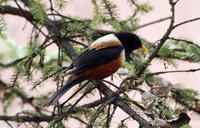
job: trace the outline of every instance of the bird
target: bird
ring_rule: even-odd
[[[141,41],[139,37],[135,34],[128,32],[117,32],[119,33],[115,33],[109,34],[99,38],[90,45],[87,50],[86,50],[82,53],[75,59],[73,61],[68,67],[68,71],[65,75],[70,75],[66,83],[51,96],[44,105],[44,106],[48,106],[54,103],[60,99],[67,91],[77,84],[82,82],[85,80],[94,80],[99,81],[114,74],[123,64],[126,61],[130,61],[131,59],[130,54],[135,50],[140,48],[146,51],[149,50],[144,46],[143,46]]]

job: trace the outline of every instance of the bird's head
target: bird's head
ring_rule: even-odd
[[[126,60],[130,60],[130,58],[131,60],[130,55],[133,50],[139,49],[139,48],[144,50],[147,51],[148,49],[142,45],[141,41],[138,36],[132,33],[128,32],[118,32],[120,33],[115,33],[115,35],[120,41],[125,49],[125,52]]]

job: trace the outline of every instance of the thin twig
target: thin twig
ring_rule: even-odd
[[[10,128],[15,128],[8,122],[10,121],[5,121]]]
[[[66,117],[70,114],[73,109],[80,101],[82,99],[89,93],[94,89],[97,87],[95,86],[91,88],[84,92],[84,93],[72,106],[65,112],[60,115],[57,115],[60,117],[56,120],[58,121],[62,120],[62,118]]]
[[[106,106],[115,100],[116,97],[113,97],[111,98],[101,105],[97,110],[92,116],[89,121],[86,128],[92,128],[92,125],[95,121],[99,115],[100,114],[101,114]]]
[[[9,89],[10,89],[12,93],[16,94],[20,99],[21,97],[21,99],[24,103],[28,103],[29,104],[34,108],[35,108],[36,111],[40,111],[41,109],[39,106],[34,104],[33,102],[34,98],[32,97],[27,97],[27,95],[23,93],[18,89],[15,87],[9,87],[9,84],[4,82],[0,80],[0,85],[4,85],[5,86]]]
[[[130,0],[130,2],[138,8],[139,8],[139,6],[134,0]]]
[[[139,26],[137,27],[136,28],[136,29],[140,29],[144,27],[148,27],[147,26],[155,24],[163,21],[170,20],[171,18],[171,16],[167,16],[169,17],[162,18],[158,20],[153,21]]]
[[[173,30],[174,29],[178,27],[187,23],[189,23],[195,21],[200,20],[200,17],[198,17],[196,18],[184,21],[173,26]]]
[[[87,82],[79,88],[77,89],[79,90],[77,90],[64,102],[59,106],[63,106],[71,99],[77,94],[85,87],[86,87],[89,82],[90,81]]]
[[[146,78],[147,77],[155,75],[165,74],[170,73],[174,73],[187,72],[193,72],[200,71],[200,68],[195,69],[183,70],[167,71],[164,71],[151,73],[146,74]]]
[[[71,116],[72,118],[77,120],[82,123],[86,125],[87,123],[84,121],[79,117],[75,116]]]
[[[28,57],[27,56],[17,59],[14,61],[7,64],[0,63],[0,67],[7,68],[13,66],[19,62],[25,59],[26,58]]]
[[[120,127],[124,127],[124,122],[128,119],[130,119],[130,115],[129,117],[124,118],[126,119],[121,120],[121,122],[122,126]]]
[[[108,108],[106,118],[106,128],[109,128],[110,122],[110,115],[111,105],[112,104],[108,105]]]

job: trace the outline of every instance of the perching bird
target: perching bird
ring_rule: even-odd
[[[58,91],[53,94],[44,105],[44,106],[48,106],[58,100],[70,89],[75,85],[85,80],[101,80],[111,75],[117,71],[123,64],[126,60],[131,60],[130,55],[133,50],[140,48],[144,50],[148,50],[142,45],[141,41],[137,35],[127,32],[119,32],[121,33],[110,34],[102,37],[93,42],[89,48],[84,52],[77,57],[68,68],[70,71],[66,74],[71,76],[69,78],[65,85],[61,87]]]

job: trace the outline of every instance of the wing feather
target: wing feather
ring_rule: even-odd
[[[66,74],[72,74],[82,72],[87,70],[101,65],[109,62],[115,59],[120,56],[121,53],[123,49],[123,46],[119,45],[120,46],[116,46],[108,47],[96,50],[97,49],[89,49],[84,52],[76,58],[76,59],[72,64],[74,68]]]

